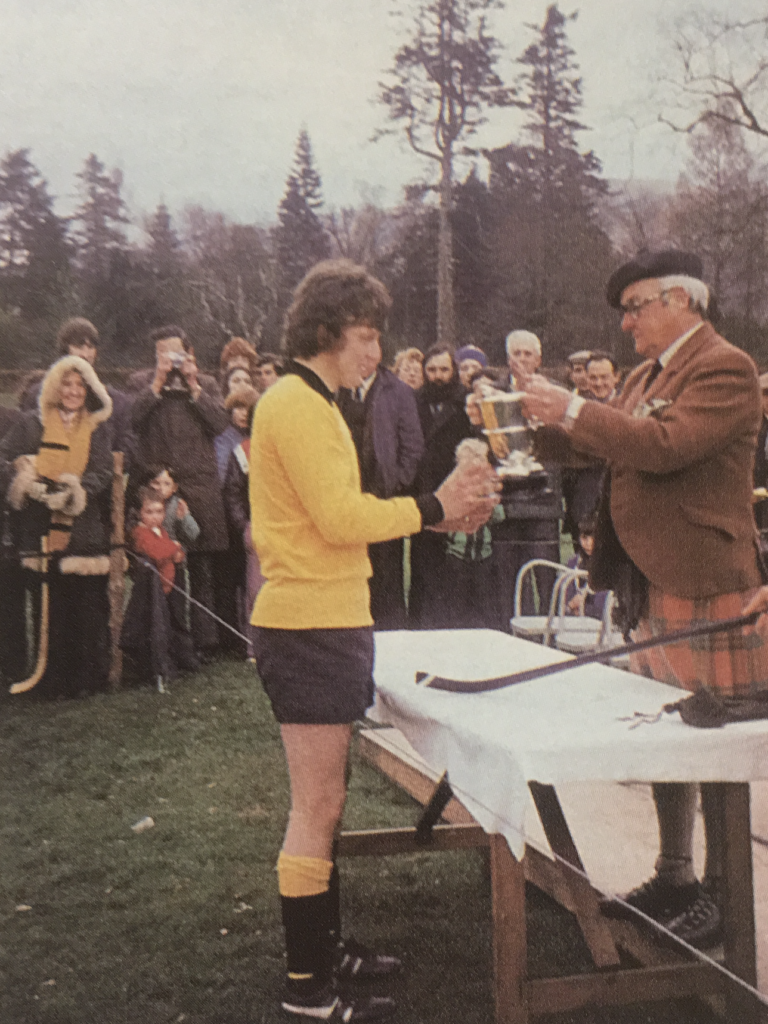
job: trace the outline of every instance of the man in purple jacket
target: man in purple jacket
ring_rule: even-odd
[[[391,372],[380,364],[381,354],[379,349],[377,361],[372,358],[366,377],[356,393],[342,388],[338,398],[339,407],[348,425],[357,449],[363,491],[384,499],[409,493],[424,449],[424,442],[414,392]],[[372,574],[369,582],[372,616],[377,630],[406,628],[403,568],[404,543],[402,539],[368,545]]]

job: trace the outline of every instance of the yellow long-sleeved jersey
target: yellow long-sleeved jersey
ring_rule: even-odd
[[[302,367],[298,373],[289,373],[266,392],[257,405],[251,438],[249,480],[253,540],[266,581],[257,598],[251,621],[256,626],[293,629],[360,627],[372,624],[367,580],[371,573],[366,545],[415,533],[421,529],[421,514],[414,498],[381,499],[361,492],[357,455],[349,430],[327,389],[312,372]]]

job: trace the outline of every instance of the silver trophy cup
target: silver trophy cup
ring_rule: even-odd
[[[533,458],[533,428],[522,411],[523,392],[492,392],[480,399],[479,404],[485,429],[483,431],[498,462],[497,472],[501,478],[524,478],[543,471],[543,466]]]

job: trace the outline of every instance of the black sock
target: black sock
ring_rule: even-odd
[[[331,940],[331,947],[335,948],[341,940],[342,936],[341,927],[340,900],[340,878],[337,864],[334,858],[333,867],[329,881],[329,888],[328,892],[329,902],[329,919],[328,923]]]
[[[289,989],[304,998],[320,992],[331,983],[333,962],[330,932],[330,922],[332,917],[330,891],[315,895],[296,897],[281,896],[282,919],[285,932],[288,977],[287,984]]]

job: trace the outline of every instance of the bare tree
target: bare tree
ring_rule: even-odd
[[[490,106],[511,104],[513,94],[503,83],[495,69],[499,54],[499,43],[489,31],[488,13],[501,7],[501,0],[415,0],[398,13],[411,19],[408,39],[395,54],[393,63],[380,87],[379,99],[388,110],[390,119],[402,128],[413,151],[439,165],[438,320],[437,338],[442,343],[453,344],[455,340],[455,320],[453,296],[453,259],[450,215],[452,204],[453,164],[460,142],[469,137],[487,120],[485,112]],[[390,133],[395,129],[383,129],[375,137]]]
[[[207,320],[225,336],[238,335],[258,345],[265,326],[277,303],[277,276],[275,262],[269,251],[267,233],[255,226],[231,223],[222,214],[207,211],[199,207],[190,207],[183,212],[184,240],[191,262],[190,285]]]
[[[705,262],[707,274],[722,311],[752,320],[765,318],[764,284],[768,273],[768,237],[766,233],[766,218],[768,214],[768,196],[755,160],[748,151],[740,131],[728,122],[712,120],[702,125],[691,137],[691,159],[679,181],[671,211],[671,235],[681,246],[700,253]]]
[[[665,78],[665,84],[671,88],[669,107],[659,118],[676,131],[691,132],[700,124],[715,121],[768,139],[768,18],[764,3],[759,3],[754,16],[741,18],[710,11],[695,10],[679,20],[673,30],[673,47],[677,60],[676,70]]]

